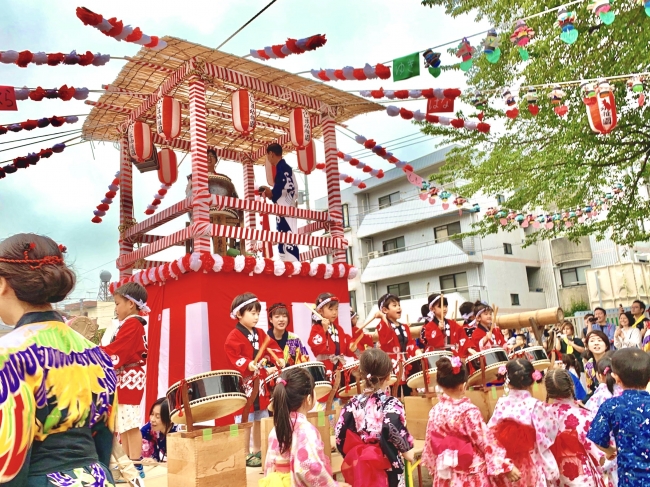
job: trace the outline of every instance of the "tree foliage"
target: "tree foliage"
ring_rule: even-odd
[[[510,194],[503,208],[536,214],[536,207],[551,211],[580,207],[604,194],[616,183],[624,184],[623,196],[612,203],[609,211],[596,219],[565,229],[544,230],[527,235],[528,243],[562,233],[572,239],[592,233],[599,239],[608,236],[621,245],[650,240],[650,233],[644,229],[643,222],[650,213],[650,205],[645,188],[650,176],[650,111],[646,105],[641,108],[628,92],[625,79],[612,82],[619,116],[617,128],[608,135],[594,134],[590,129],[579,86],[565,87],[569,113],[561,118],[554,113],[548,97],[550,89],[538,89],[540,110],[537,118],[530,115],[525,101],[518,97],[520,116],[514,120],[507,119],[504,114],[506,108],[501,96],[504,87],[512,87],[513,94],[524,95],[527,86],[644,72],[650,71],[650,19],[636,2],[611,2],[617,15],[614,23],[608,26],[586,9],[587,1],[573,6],[578,16],[575,26],[581,34],[575,44],[568,45],[560,40],[556,13],[550,13],[528,20],[527,24],[535,30],[535,35],[528,47],[531,59],[524,63],[509,38],[516,20],[559,5],[557,0],[521,0],[515,3],[508,0],[424,0],[423,5],[444,7],[449,15],[472,14],[491,23],[500,34],[502,56],[497,64],[489,64],[484,56],[478,56],[467,76],[469,88],[463,96],[467,102],[477,89],[490,98],[490,107],[484,110],[486,119],[494,128],[488,135],[419,122],[422,132],[434,136],[444,136],[444,142],[460,145],[448,155],[447,162],[435,179],[439,184],[463,180],[462,194],[466,197],[476,194]],[[502,227],[493,219],[482,219],[474,229],[477,234],[495,233]],[[478,110],[471,109],[457,116],[474,117]],[[482,39],[472,38],[472,44],[477,47]],[[645,89],[650,91],[650,84],[646,80]]]

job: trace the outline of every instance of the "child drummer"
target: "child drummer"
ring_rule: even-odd
[[[464,328],[455,321],[446,318],[448,307],[448,300],[441,294],[434,293],[428,297],[430,313],[430,321],[421,329],[421,339],[426,348],[425,351],[429,352],[437,350],[449,350],[462,357],[467,355],[466,348],[468,344],[468,338]]]
[[[263,330],[256,327],[261,309],[261,305],[257,297],[251,293],[244,293],[234,299],[231,306],[231,318],[239,321],[225,340],[224,350],[232,368],[242,374],[247,391],[252,387],[253,380],[259,376],[261,382],[269,373],[276,372],[274,366],[264,370],[265,364],[274,354],[278,357],[282,357],[283,353],[272,340],[268,339],[267,335]],[[269,403],[268,395],[259,394],[254,401],[254,411],[249,414],[248,421],[253,421],[253,452],[250,451],[250,429],[247,429],[245,443],[247,452],[246,465],[250,467],[261,467],[261,437],[260,420],[269,416],[267,408]],[[267,346],[259,362],[255,360],[258,353],[265,342]],[[283,368],[285,364],[283,358],[278,358],[276,365]],[[247,420],[238,415],[234,422],[239,423]],[[264,390],[260,386],[260,393]]]
[[[352,339],[350,349],[358,359],[362,352],[369,348],[374,348],[374,343],[372,337],[368,334],[364,333],[364,327],[357,326],[359,317],[356,311],[352,310],[350,312],[351,317]]]
[[[474,307],[474,313],[476,324],[476,329],[473,333],[469,344],[468,351],[470,355],[486,350],[497,347],[505,347],[506,341],[498,326],[493,321],[493,314],[494,310],[486,303],[477,300]]]
[[[354,353],[349,349],[353,339],[344,332],[338,324],[339,298],[330,293],[321,293],[316,300],[315,312],[312,316],[312,326],[309,337],[308,344],[317,360],[323,362],[327,370],[332,373],[337,369],[342,368],[345,364],[345,357],[355,357]]]

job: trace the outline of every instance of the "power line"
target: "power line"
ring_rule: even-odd
[[[239,33],[259,16],[273,4],[278,0],[273,0],[256,14],[241,27],[230,36],[215,49],[218,50],[222,47]]]
[[[47,137],[48,137],[54,134],[51,133],[47,133],[49,134],[42,134],[37,136],[24,138],[2,142],[0,142],[0,145],[15,143],[20,142],[27,140],[39,139]],[[71,129],[71,130],[60,132],[57,133],[61,134],[68,134],[76,132],[79,132],[83,129]]]
[[[48,141],[53,140],[60,138],[65,137],[74,133],[80,133],[81,129],[75,130],[68,133],[65,133],[33,142],[0,150],[0,152],[10,151],[11,150],[37,144]],[[47,134],[50,135],[52,134]],[[16,142],[18,141],[13,141]]]
[[[418,132],[414,133],[394,139],[379,143],[378,145],[380,145],[384,147],[388,144],[399,140],[411,137],[416,136],[422,135],[422,132],[418,131]],[[363,148],[362,149],[358,149],[350,152],[351,155],[357,153],[363,152],[371,149]]]
[[[385,149],[389,149],[392,151],[397,150],[419,144],[424,142],[435,141],[430,136],[425,134],[422,140],[416,138],[410,141],[404,141],[405,145],[401,145],[393,147],[385,147]],[[361,156],[355,158],[360,159],[366,158],[372,156],[377,156],[373,153],[369,154],[365,154]]]

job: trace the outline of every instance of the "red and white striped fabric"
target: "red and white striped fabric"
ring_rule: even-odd
[[[294,108],[290,116],[290,135],[292,143],[299,149],[304,149],[311,140],[311,126],[309,114],[304,108]]]
[[[153,144],[151,131],[149,125],[143,122],[136,121],[129,126],[128,135],[128,143],[130,156],[138,162],[143,162],[151,157],[153,153]]]
[[[163,96],[158,102],[156,106],[156,117],[157,133],[162,136],[165,140],[170,140],[179,136],[181,131],[181,103],[170,96]]]
[[[297,153],[298,165],[299,169],[305,174],[308,175],[315,169],[317,161],[316,154],[316,149],[315,144],[313,138],[307,145],[304,149],[298,149]]]
[[[178,176],[177,163],[177,158],[175,152],[169,148],[163,148],[158,153],[158,158],[159,164],[158,175],[159,181],[163,184],[170,186],[177,181]]]
[[[249,135],[255,128],[256,122],[255,101],[253,96],[249,91],[241,89],[232,93],[231,102],[233,126],[239,132],[245,135]]]

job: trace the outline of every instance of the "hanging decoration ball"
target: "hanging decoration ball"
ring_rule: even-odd
[[[471,104],[476,108],[479,110],[483,110],[487,107],[488,103],[488,101],[487,97],[483,95],[480,91],[477,90],[471,100]]]
[[[510,40],[514,45],[518,47],[519,52],[521,59],[525,61],[529,59],[529,54],[526,47],[530,40],[534,35],[534,30],[528,26],[524,20],[518,20],[516,23],[514,32],[510,35]]]
[[[153,153],[153,144],[151,131],[149,125],[143,122],[137,121],[130,125],[128,131],[129,153],[137,162],[143,162],[151,157]]]
[[[470,70],[473,64],[472,58],[476,50],[470,43],[467,38],[463,38],[463,40],[459,43],[458,48],[456,54],[457,57],[462,59],[462,62],[460,64],[460,69],[465,72]]]
[[[497,63],[501,56],[501,52],[499,47],[500,43],[496,30],[493,28],[488,31],[486,38],[482,42],[483,51],[486,56],[487,61],[493,64]]]
[[[524,98],[528,104],[528,109],[532,116],[537,116],[538,112],[539,114],[538,97],[537,90],[533,87],[529,87],[527,92]]]
[[[639,107],[643,107],[645,100],[645,95],[643,92],[644,87],[643,82],[640,76],[636,76],[631,78],[627,81],[627,85],[628,89],[632,92],[633,96],[638,96],[637,100]]]
[[[580,86],[581,89],[583,94],[583,99],[586,105],[590,102],[586,101],[596,97],[596,88],[595,83],[591,82],[583,82]]]
[[[507,106],[511,108],[506,111],[506,116],[511,119],[517,118],[519,111],[516,105],[517,105],[516,99],[509,88],[506,88],[502,94],[502,97]]]
[[[568,11],[566,7],[562,7],[558,12],[558,24],[561,29],[560,39],[567,44],[571,44],[575,43],[579,35],[578,30],[574,26],[576,19],[576,15],[575,11]]]
[[[441,53],[439,52],[433,52],[432,49],[426,49],[423,54],[424,60],[424,64],[426,68],[439,68],[441,64],[441,59],[440,61]]]
[[[233,125],[236,130],[244,135],[248,135],[255,130],[256,122],[256,110],[254,97],[249,91],[242,89],[232,92],[231,100],[231,104]]]
[[[611,11],[611,6],[609,0],[592,0],[587,7],[594,15],[598,16],[605,25],[609,25],[613,23],[615,19],[615,13]]]
[[[156,123],[157,133],[167,141],[169,141],[179,136],[181,131],[181,105],[179,101],[170,96],[163,96],[158,102],[156,106]]]
[[[170,186],[178,180],[177,158],[175,152],[170,148],[163,148],[158,153],[159,168],[158,169],[158,178],[161,183],[165,185]]]
[[[316,166],[316,149],[315,144],[313,138],[307,145],[304,149],[298,149],[297,152],[298,168],[306,175],[310,174],[314,170]]]
[[[311,140],[311,128],[309,115],[308,111],[301,108],[294,108],[290,116],[290,135],[293,145],[300,149],[304,149]]]
[[[555,105],[554,109],[555,113],[559,116],[564,116],[568,111],[568,107],[563,104],[563,99],[566,95],[559,84],[554,84],[552,89],[548,96],[552,104]]]

